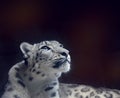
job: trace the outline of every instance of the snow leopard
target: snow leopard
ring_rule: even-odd
[[[31,44],[26,42],[22,42],[20,46],[20,48],[23,54],[23,60],[16,64],[11,67],[8,73],[8,82],[6,85],[5,91],[3,95],[2,94],[2,98],[120,98],[120,91],[115,89],[100,88],[96,88],[91,86],[80,84],[59,83],[59,77],[61,77],[62,73],[66,73],[70,71],[71,67],[71,58],[68,49],[64,48],[64,46],[60,43],[57,41],[53,40],[51,41],[43,41],[39,43]]]

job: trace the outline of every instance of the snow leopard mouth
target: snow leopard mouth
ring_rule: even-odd
[[[53,68],[58,68],[62,66],[63,64],[67,62],[69,63],[71,62],[67,60],[69,59],[63,58],[59,59],[58,60],[54,62],[54,64]]]

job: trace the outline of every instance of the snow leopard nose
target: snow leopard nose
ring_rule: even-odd
[[[67,57],[69,55],[67,53],[63,52],[59,53],[63,56]]]

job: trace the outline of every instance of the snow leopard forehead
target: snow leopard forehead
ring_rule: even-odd
[[[55,46],[59,47],[63,47],[63,45],[57,41],[53,40],[51,41],[43,41],[39,43],[36,44],[38,47],[39,48],[45,45],[50,46],[52,46],[57,47]]]
[[[31,44],[30,44],[26,42],[22,42],[20,46],[20,48],[22,52],[25,56],[30,52],[33,52],[41,49],[41,47],[45,46],[50,48],[53,49],[57,49],[61,47],[63,48],[63,45],[57,41],[53,41],[55,40],[51,41],[43,41],[39,43]]]

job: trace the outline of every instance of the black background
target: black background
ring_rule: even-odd
[[[90,85],[97,87],[104,86],[102,87],[115,88],[120,89],[120,31],[119,27],[120,19],[120,10],[119,3],[114,4],[113,2],[106,3],[100,2],[102,3],[83,2],[72,0],[33,0],[7,1],[5,0],[0,3],[0,92],[3,93],[3,88],[7,80],[7,73],[11,66],[18,62],[22,60],[22,54],[19,48],[20,43],[24,41],[28,42],[32,44],[37,43],[44,40],[56,40],[64,44],[64,45],[70,52],[72,59],[71,73],[66,74],[59,80],[67,83],[78,83]]]

